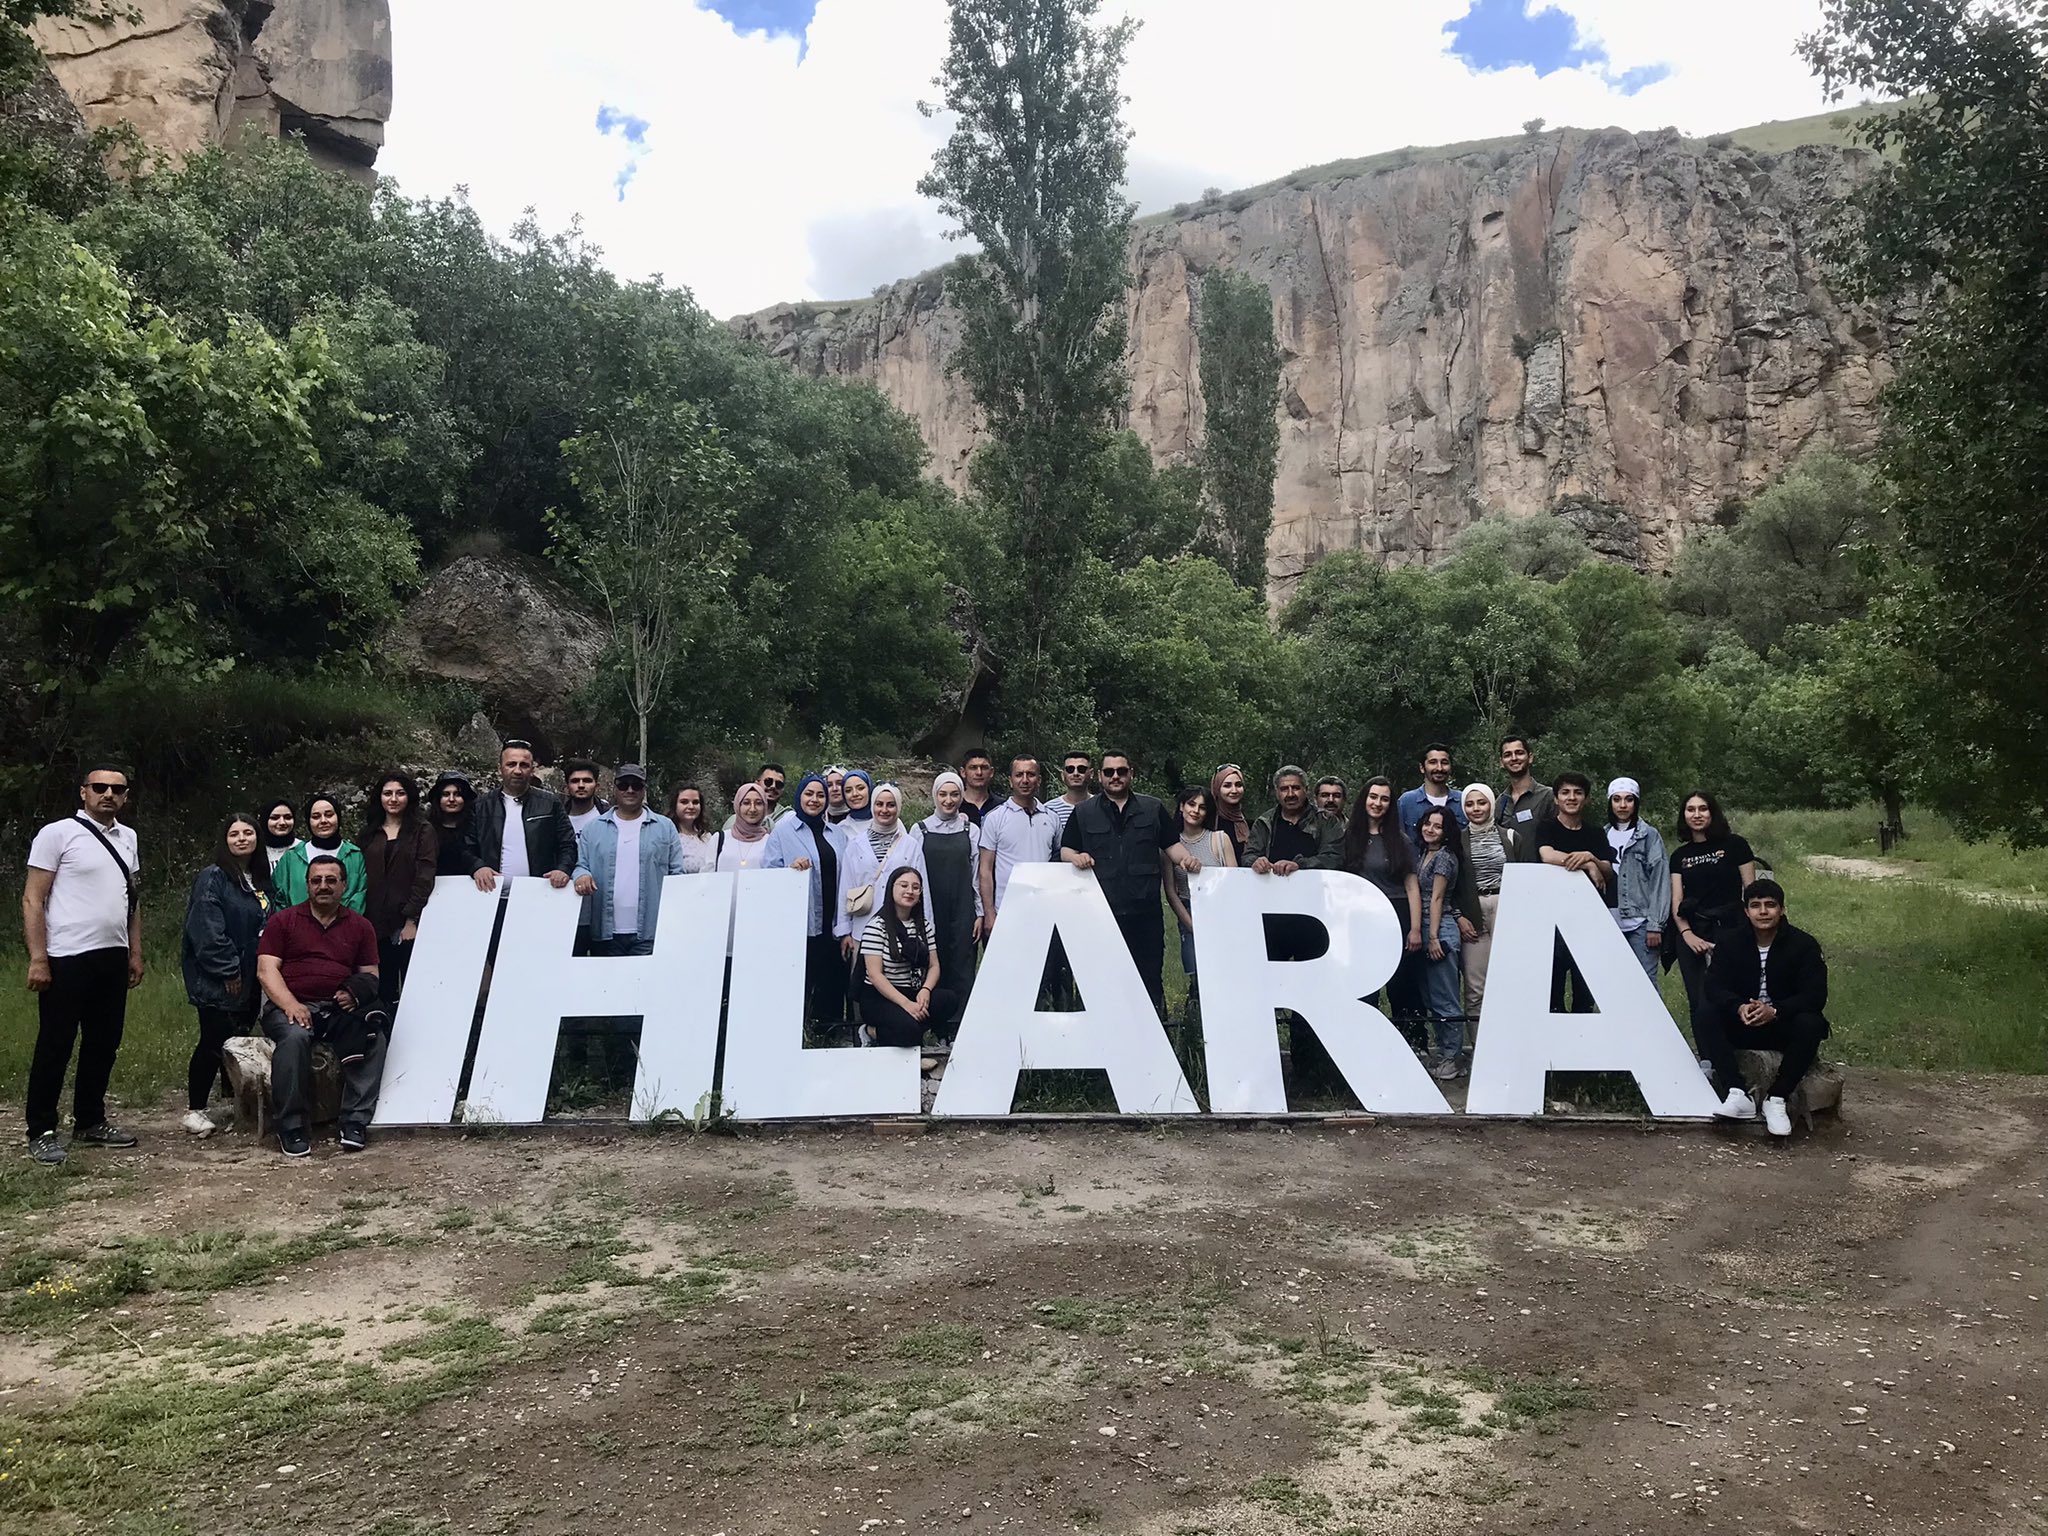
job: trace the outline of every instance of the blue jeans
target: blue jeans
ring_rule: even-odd
[[[1192,928],[1180,927],[1180,955],[1184,972],[1191,982],[1196,975],[1196,952]]]
[[[1464,1020],[1461,989],[1462,941],[1455,917],[1447,913],[1440,919],[1438,936],[1443,952],[1443,959],[1428,959],[1425,949],[1424,992],[1427,1010],[1436,1021],[1436,1045],[1439,1055],[1448,1056],[1461,1052],[1464,1041]]]
[[[1658,954],[1647,946],[1647,936],[1651,930],[1645,924],[1634,929],[1624,930],[1624,935],[1646,975],[1654,985],[1658,982]]]
[[[654,940],[652,934],[644,937],[631,934],[620,934],[601,942],[593,952],[610,956],[645,956],[653,954]]]

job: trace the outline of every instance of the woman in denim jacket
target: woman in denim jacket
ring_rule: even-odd
[[[1609,814],[1607,836],[1614,855],[1617,885],[1615,919],[1652,984],[1657,982],[1662,934],[1670,916],[1670,886],[1666,848],[1659,831],[1639,817],[1640,787],[1636,780],[1622,776],[1611,781],[1608,790]]]

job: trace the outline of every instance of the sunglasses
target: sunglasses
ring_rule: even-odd
[[[1110,778],[1126,778],[1130,777],[1132,770],[1128,768],[1112,768],[1106,767],[1100,770],[1103,777]]]
[[[615,788],[619,790],[631,790],[643,793],[646,787],[644,781],[629,778],[615,780]]]
[[[1068,775],[1084,775],[1090,771],[1090,765],[1084,763],[1080,764],[1069,764],[1064,766],[1062,772]]]
[[[770,781],[762,780],[759,785],[763,790],[771,793],[783,789],[786,781],[780,780]]]
[[[88,791],[99,794],[107,794],[119,797],[124,797],[130,793],[130,787],[126,785],[119,785],[89,782],[84,786]]]

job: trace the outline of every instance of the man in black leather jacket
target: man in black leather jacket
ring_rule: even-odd
[[[577,863],[577,839],[565,805],[555,794],[532,785],[536,767],[531,744],[521,740],[506,740],[500,752],[500,792],[480,794],[470,816],[468,855],[477,887],[487,892],[497,888],[500,877],[541,876],[557,889],[567,886]],[[515,817],[521,824],[521,834],[507,848],[506,827]]]

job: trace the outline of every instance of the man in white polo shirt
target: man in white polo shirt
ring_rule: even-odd
[[[24,937],[29,956],[27,984],[39,997],[39,1030],[31,1064],[25,1102],[29,1153],[38,1163],[63,1163],[68,1151],[58,1136],[58,1100],[76,1040],[78,1059],[74,1085],[74,1141],[89,1145],[132,1147],[136,1137],[107,1120],[105,1094],[124,1029],[127,994],[144,976],[137,892],[139,864],[136,834],[118,821],[131,789],[125,769],[100,763],[82,775],[79,793],[83,813],[44,826],[32,841],[22,902]]]
[[[979,879],[986,929],[991,932],[1012,871],[1020,862],[1045,863],[1055,860],[1060,828],[1057,818],[1037,799],[1042,775],[1037,758],[1022,753],[1012,758],[1009,776],[1010,798],[984,812],[980,832]]]

